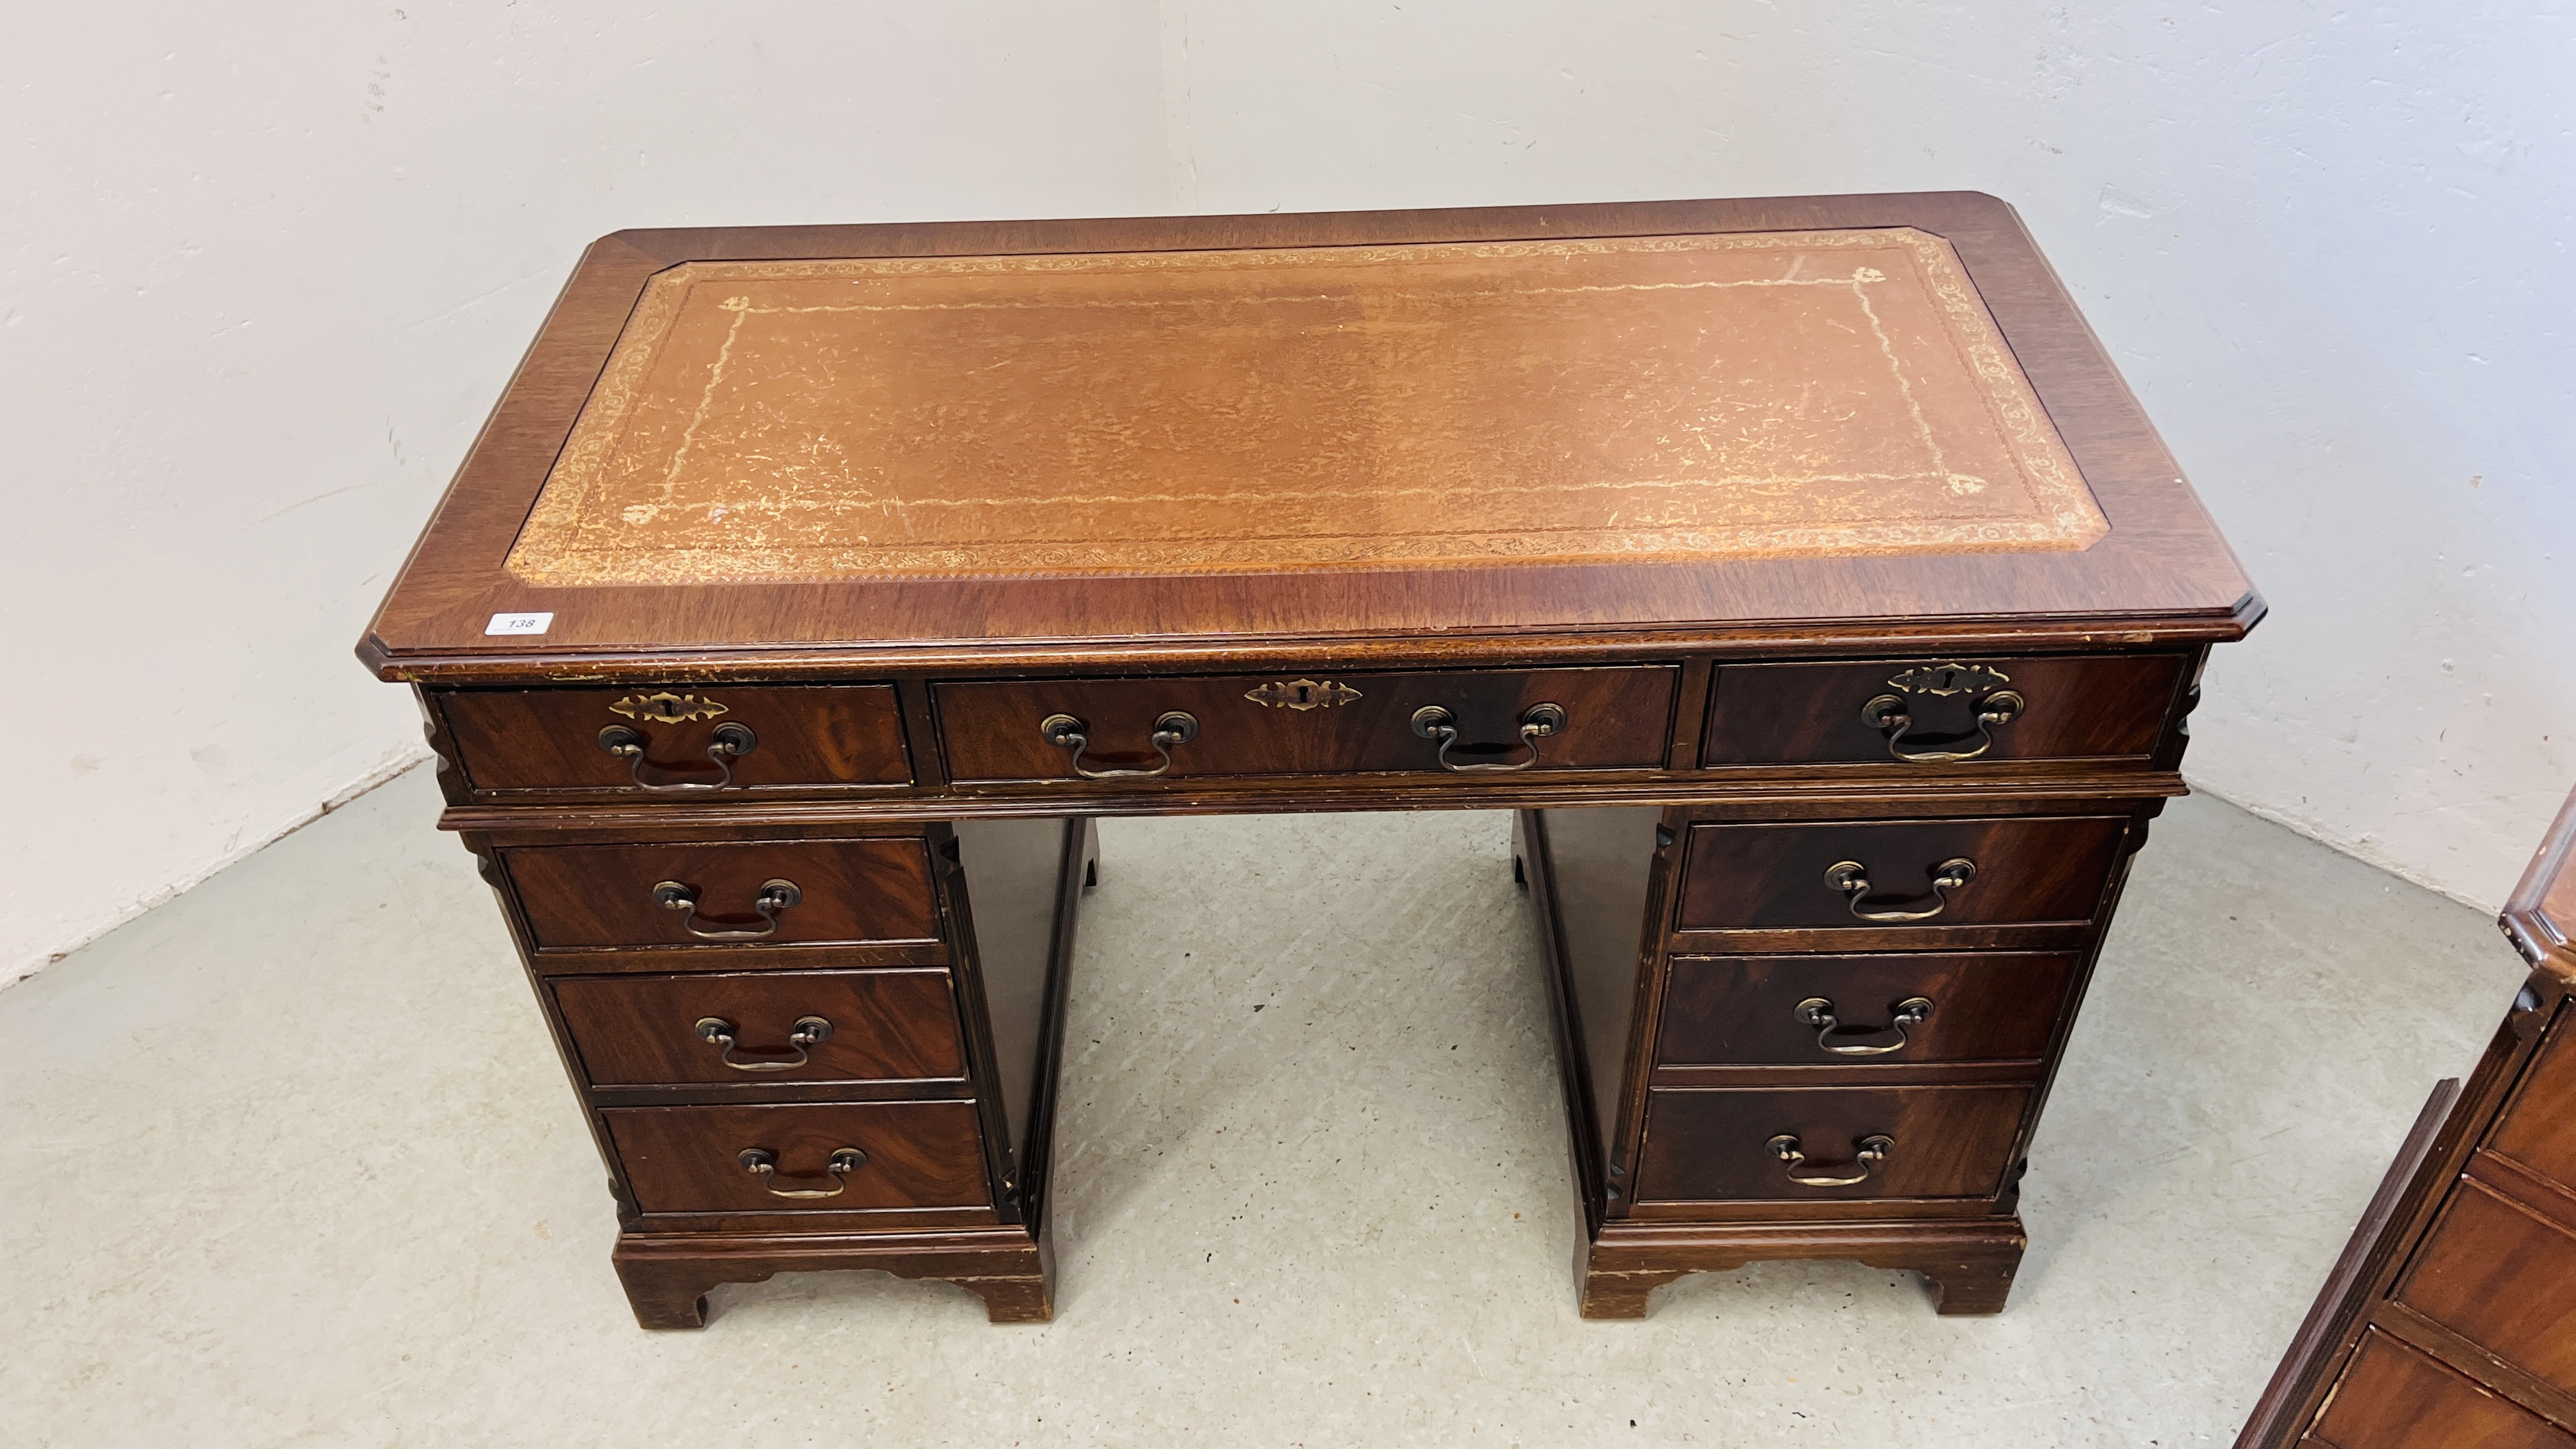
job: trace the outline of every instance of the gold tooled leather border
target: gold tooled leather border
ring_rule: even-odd
[[[1518,562],[1680,562],[1753,557],[2080,550],[2108,534],[2108,523],[1949,243],[1912,227],[1508,242],[1403,244],[1328,249],[1334,266],[1448,257],[1499,259],[1625,252],[1904,249],[1944,322],[1943,330],[2022,474],[2035,511],[2017,519],[1750,525],[1738,528],[1463,531],[1373,537],[1300,535],[1178,542],[990,543],[961,548],[815,547],[620,547],[617,513],[593,514],[590,496],[619,443],[661,346],[695,288],[712,284],[794,278],[1099,272],[1313,266],[1315,248],[1210,251],[684,263],[651,277],[508,556],[507,568],[524,581],[549,586],[785,582],[905,577],[1260,572],[1318,568],[1463,567]],[[1688,482],[1794,483],[1767,478]],[[756,312],[740,299],[726,299],[727,310]]]

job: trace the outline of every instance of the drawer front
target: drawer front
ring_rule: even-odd
[[[1928,927],[2087,922],[2097,910],[2129,819],[2121,816],[1770,824],[1701,824],[1691,827],[1679,921],[1683,930]],[[1971,871],[1962,874],[1946,869],[1952,861],[1969,861]]]
[[[925,842],[917,837],[862,839],[527,847],[500,850],[538,949],[681,946],[711,944],[766,946],[923,943],[937,939],[937,918]],[[783,906],[772,882],[792,884],[796,900]]]
[[[2572,1449],[2574,1438],[2455,1370],[2374,1328],[2365,1332],[2360,1345],[2338,1381],[2315,1428],[2300,1443],[2350,1449]]]
[[[965,1076],[949,973],[942,968],[556,979],[551,985],[583,1070],[593,1086],[951,1080]]]
[[[2489,1149],[2576,1191],[2576,1039],[2576,1009],[2563,1009],[2488,1142]]]
[[[2186,655],[2102,656],[1721,665],[1716,671],[1701,761],[1707,767],[1805,763],[1902,764],[1928,769],[1979,761],[2058,759],[2145,759],[2153,754],[2191,663]]]
[[[601,1114],[640,1207],[646,1213],[761,1213],[981,1206],[988,1203],[980,1130],[973,1102],[937,1102],[610,1109]],[[766,1176],[745,1166],[745,1152],[765,1153],[775,1166]],[[835,1155],[848,1150],[861,1154],[854,1165],[834,1171]],[[830,1195],[786,1197],[779,1192]]]
[[[476,792],[567,790],[704,797],[719,783],[744,790],[909,784],[912,778],[893,686],[880,684],[817,686],[638,686],[634,688],[443,692],[435,697],[469,786]],[[633,744],[641,753],[614,754],[608,746]]]
[[[1077,779],[1072,747],[1051,742],[1043,725],[1059,715],[1077,722],[1085,771],[1146,770],[1166,778],[1374,772],[1443,772],[1440,737],[1416,734],[1415,715],[1430,707],[1445,711],[1455,736],[1447,751],[1450,765],[1525,765],[1530,771],[1656,768],[1665,761],[1678,670],[1668,665],[1543,670],[1054,680],[943,684],[935,689],[950,774],[959,782]],[[1196,732],[1187,741],[1168,745],[1168,766],[1154,744],[1158,721],[1175,711],[1191,716]],[[1555,705],[1562,722],[1542,737],[1523,739],[1523,725],[1546,705]]]
[[[1651,1092],[1638,1192],[1645,1201],[1669,1201],[1991,1197],[2000,1190],[2031,1090],[2027,1085],[1960,1087],[1756,1089],[1658,1089]],[[1860,1151],[1875,1138],[1888,1144],[1877,1161],[1861,1161]]]
[[[2399,1301],[2568,1394],[2576,1394],[2576,1230],[2545,1220],[2501,1198],[2472,1180],[2461,1182],[2440,1215],[2424,1249],[2398,1287]]]
[[[1818,1065],[2035,1060],[2044,1054],[2078,958],[2072,953],[1990,952],[1818,956],[1682,957],[1672,960],[1659,1031],[1658,1065]]]

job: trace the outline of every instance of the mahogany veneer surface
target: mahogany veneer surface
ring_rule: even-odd
[[[1871,890],[1858,901],[1862,910],[1891,912],[1929,910],[1942,900],[1931,884],[1943,863],[1958,858],[1974,862],[1976,874],[1925,921],[1891,923],[1900,928],[2089,920],[2098,905],[2106,872],[2127,822],[2113,817],[1798,824],[1700,825],[1692,829],[1678,924],[1688,930],[1801,927],[1843,930],[1885,925],[1854,916],[1851,898],[1828,879],[1831,867],[1847,861],[1862,866]]]
[[[590,247],[359,647],[370,668],[419,689],[453,827],[482,858],[586,1106],[624,1230],[616,1260],[643,1325],[700,1326],[707,1286],[807,1268],[869,1266],[979,1285],[997,1319],[1048,1313],[1053,1102],[1078,903],[1101,869],[1086,815],[1227,810],[1515,808],[1568,1101],[1583,1311],[1634,1316],[1656,1283],[1759,1259],[1827,1255],[1927,1273],[1942,1313],[2001,1311],[2024,1243],[2017,1189],[2044,1095],[2130,856],[2172,794],[2207,648],[2243,635],[2264,607],[2018,217],[1994,197],[1944,193],[1444,211],[621,232]],[[1824,1052],[1796,1010],[1806,992],[1831,998],[1841,1045],[1888,1041],[1911,994],[1937,1005],[1892,1054]],[[1768,1139],[1797,1134],[1812,1179],[1882,1133],[1898,1145],[1852,1185],[1797,1184]],[[1933,889],[1951,857],[1974,859],[1973,882]],[[869,1154],[842,1182],[825,1171],[840,1146]]]
[[[1880,764],[1892,758],[1887,732],[1864,719],[1864,705],[1890,691],[1916,660],[1855,663],[1731,663],[1716,669],[1702,763],[1708,766],[1813,762]],[[1965,657],[1952,661],[1986,671],[2026,702],[2018,718],[1990,731],[1991,740],[1977,757],[1983,762],[2056,758],[2144,757],[2154,746],[2189,667],[2186,656],[2151,655],[2142,657],[2048,657],[2023,660]],[[1972,748],[1983,690],[1965,690],[1945,696],[1913,696],[1906,701],[1917,722],[1907,747],[1919,750]]]
[[[972,1206],[988,1201],[974,1106],[962,1101],[610,1109],[601,1113],[644,1213],[709,1213],[845,1212],[881,1208]],[[812,1191],[833,1187],[827,1166],[835,1150],[856,1147],[866,1157],[833,1197],[794,1199],[773,1196],[773,1189]],[[738,1153],[755,1147],[776,1154],[776,1172],[767,1182],[743,1168]]]
[[[922,842],[904,837],[836,841],[726,841],[701,843],[541,847],[508,851],[504,858],[524,901],[535,940],[543,948],[692,946],[708,942],[691,931],[758,930],[767,924],[754,908],[763,888],[772,878],[796,884],[802,899],[777,913],[774,927],[758,944],[773,946],[936,939],[938,927]],[[698,891],[701,912],[692,919],[656,903],[655,888],[667,879]]]
[[[1757,1064],[1829,1065],[1998,1060],[2036,1061],[2046,1050],[2078,957],[2064,952],[2000,952],[1992,953],[1897,953],[1826,956],[1677,957],[1672,962],[1657,1051],[1658,1065]],[[1898,1033],[1892,1025],[1901,1006],[1917,999],[1932,1003],[1923,1021]],[[1823,1000],[1836,1024],[1829,1033],[1801,1018],[1798,1009],[1810,1000]]]
[[[1551,702],[1564,710],[1566,723],[1539,743],[1535,769],[1646,768],[1666,756],[1677,669],[1629,665],[1615,668],[1378,674],[1325,672],[1339,701],[1303,709],[1261,703],[1255,696],[1279,676],[940,684],[936,692],[951,773],[958,780],[1071,778],[1069,754],[1047,742],[1033,725],[1058,712],[1071,713],[1088,726],[1089,768],[1152,766],[1157,760],[1148,743],[1160,715],[1177,708],[1199,720],[1199,736],[1173,749],[1169,775],[1310,775],[1351,771],[1440,771],[1437,742],[1416,735],[1409,724],[1414,711],[1434,705],[1450,710],[1460,735],[1450,757],[1463,763],[1508,763],[1524,756],[1516,727],[1528,707]]]
[[[551,986],[587,1077],[594,1086],[684,1083],[765,1084],[962,1078],[965,1068],[948,970],[936,968],[556,979]],[[725,1048],[700,1036],[695,1024],[710,1017],[730,1023],[735,1065],[727,1063]],[[832,1034],[799,1052],[790,1039],[808,1017],[828,1022]]]
[[[2375,1330],[2367,1334],[2321,1423],[2299,1442],[2326,1449],[2566,1449],[2576,1441],[2472,1379]]]
[[[2032,1090],[2026,1086],[1920,1087],[1886,1089],[1805,1088],[1784,1090],[1658,1089],[1651,1096],[1639,1182],[1643,1200],[1937,1198],[1990,1196],[1997,1190]],[[1809,1160],[1800,1170],[1829,1177],[1837,1166],[1857,1172],[1856,1145],[1880,1133],[1894,1139],[1894,1148],[1857,1183],[1812,1187],[1791,1181],[1789,1167],[1766,1145],[1777,1135],[1795,1135]]]
[[[2576,1396],[2576,1294],[2564,1290],[2576,1282],[2576,1228],[2555,1223],[2472,1181],[2463,1185],[2436,1223],[2420,1257],[2399,1285],[2397,1299],[2484,1349],[2533,1374],[2566,1393]]]
[[[2539,1174],[2576,1189],[2576,1014],[2561,1019],[2552,1029],[2550,1044],[2519,1088],[2488,1140],[2487,1149]]]
[[[735,724],[754,731],[755,748],[730,763],[732,783],[743,790],[846,785],[901,785],[912,779],[893,687],[881,684],[781,688],[476,690],[446,694],[439,705],[464,766],[467,782],[477,791],[632,789],[638,778],[655,785],[713,788],[720,771],[711,754],[718,728]],[[644,741],[641,769],[599,747],[603,728],[630,730]]]

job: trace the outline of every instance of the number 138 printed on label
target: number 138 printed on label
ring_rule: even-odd
[[[552,612],[533,612],[529,613],[500,613],[493,615],[484,633],[488,636],[513,635],[542,635],[548,631],[553,617]]]

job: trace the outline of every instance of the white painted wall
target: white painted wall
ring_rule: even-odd
[[[102,18],[64,6],[14,17],[0,182],[0,397],[8,398],[0,577],[18,705],[0,712],[13,829],[0,834],[0,980],[34,966],[414,756],[418,732],[400,692],[368,682],[347,649],[582,244],[618,226],[1432,205],[1970,187],[2017,203],[2269,594],[2275,616],[2214,666],[2189,768],[2203,785],[2454,894],[2493,905],[2575,775],[2576,657],[2564,628],[2576,616],[2571,227],[2576,191],[2576,23],[2482,0],[2333,10],[2282,0],[2215,6],[1908,0],[1655,6],[1464,0],[1110,0],[1018,3],[289,5],[228,12],[163,2]]]
[[[1523,0],[1313,0],[1296,6],[1172,0],[1162,10],[1172,192],[1182,211],[1237,211],[1963,188],[1990,191],[2016,204],[2265,591],[2273,616],[2212,664],[2186,770],[2201,786],[2465,900],[2498,905],[2576,777],[2576,105],[2576,11],[2474,0],[2358,5],[2031,0],[1531,4]]]
[[[624,226],[1152,212],[1167,206],[1153,10],[1132,0],[931,7],[885,3],[263,3],[249,8],[156,1],[144,5],[13,7],[0,100],[0,438],[0,612],[10,635],[1,726],[0,983],[183,887],[421,752],[418,719],[402,690],[371,682],[349,651],[579,252],[593,237]]]

